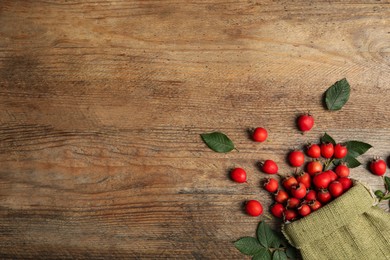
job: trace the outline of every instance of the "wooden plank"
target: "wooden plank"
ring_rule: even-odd
[[[387,106],[390,100],[389,88],[390,82],[389,29],[390,7],[386,1],[296,1],[289,3],[282,1],[71,1],[0,1],[0,201],[0,258],[129,258],[238,259],[243,257],[231,243],[240,237],[253,235],[259,219],[247,217],[241,210],[242,202],[257,197],[267,208],[272,198],[258,186],[264,176],[256,165],[260,160],[275,159],[284,175],[293,171],[285,162],[286,152],[316,139],[326,131],[339,141],[354,139],[367,142],[375,146],[360,159],[365,163],[375,155],[388,159],[389,132]],[[324,111],[321,95],[331,84],[343,77],[347,78],[352,88],[351,98],[344,108],[337,112]],[[226,154],[217,154],[207,149],[198,134],[214,130],[222,131],[230,136],[239,150]],[[296,129],[294,120],[297,114],[309,111],[316,117],[315,128],[303,137]],[[270,132],[269,141],[263,144],[253,143],[248,137],[246,129],[264,125]],[[236,166],[244,167],[249,173],[248,184],[238,185],[227,179],[228,170]],[[352,177],[364,181],[376,189],[382,187],[381,179],[368,173],[363,166],[352,171]],[[280,222],[266,220],[277,228]],[[381,202],[381,207],[388,210],[388,204]]]

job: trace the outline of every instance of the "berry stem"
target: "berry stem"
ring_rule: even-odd
[[[331,164],[333,163],[334,159],[334,158],[330,159],[329,159],[325,162],[324,171],[328,170]]]
[[[264,214],[264,216],[270,220],[274,220],[273,219],[269,214]]]

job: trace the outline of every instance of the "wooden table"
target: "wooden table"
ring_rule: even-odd
[[[0,7],[0,257],[16,259],[59,258],[104,258],[149,259],[164,258],[191,259],[245,259],[234,247],[232,242],[243,236],[253,236],[260,218],[247,217],[240,208],[246,199],[259,199],[267,208],[272,198],[258,186],[264,176],[256,165],[260,160],[273,159],[279,164],[281,174],[289,174],[292,170],[285,161],[286,152],[316,139],[326,131],[340,142],[353,139],[366,142],[375,146],[359,159],[365,164],[374,156],[388,157],[390,135],[388,106],[390,102],[390,6],[388,1],[187,1],[81,1],[73,0],[53,1],[2,0]],[[321,96],[329,86],[344,76],[351,83],[351,98],[342,110],[335,112],[324,110]],[[239,151],[221,154],[209,150],[201,140],[199,133],[221,130],[232,139]],[[296,115],[310,110],[316,120],[314,130],[302,136],[295,126]],[[375,189],[384,187],[382,181],[362,166],[352,170],[351,176],[367,183]],[[270,131],[267,143],[255,143],[248,138],[247,128],[264,126]],[[227,176],[230,169],[236,166],[244,167],[250,176],[247,184],[234,184]],[[277,227],[279,222],[263,218]],[[384,202],[379,205],[388,210],[388,204]]]

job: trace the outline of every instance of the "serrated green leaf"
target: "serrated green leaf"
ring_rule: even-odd
[[[384,178],[385,186],[388,191],[390,191],[390,177],[385,176]]]
[[[206,144],[209,148],[216,152],[223,153],[229,152],[233,150],[234,149],[234,145],[232,141],[224,134],[220,132],[213,132],[211,133],[205,133],[200,135],[202,139]]]
[[[242,253],[247,255],[251,255],[252,256],[260,252],[265,247],[262,247],[257,239],[252,237],[244,237],[234,242],[235,247]]]
[[[384,197],[384,193],[380,190],[377,190],[373,193],[380,199],[382,199]]]
[[[327,90],[325,94],[325,102],[328,110],[340,110],[347,102],[349,98],[350,94],[350,86],[348,82],[345,78],[343,78],[335,83],[330,87]]]
[[[353,140],[345,143],[348,150],[348,154],[351,156],[356,158],[357,157],[363,154],[372,147],[370,144],[358,141]]]
[[[271,247],[272,245],[276,243],[276,241],[280,240],[279,237],[276,236],[274,232],[269,226],[268,224],[267,224],[263,221],[261,221],[258,226],[257,231],[257,237],[260,244],[267,248]],[[279,241],[279,246],[281,242],[282,241]]]
[[[272,260],[287,260],[287,256],[285,252],[283,251],[278,250],[274,251],[272,258]]]
[[[262,248],[260,252],[253,256],[252,260],[271,260],[272,258],[271,252],[267,249],[266,248]]]
[[[347,154],[347,155],[343,160],[343,161],[348,164],[346,165],[350,168],[355,168],[361,165],[361,163],[355,158],[354,157]]]
[[[329,135],[327,133],[323,133],[325,134],[321,137],[321,142],[324,143],[332,143],[334,145],[336,144],[335,140]]]
[[[298,259],[299,257],[299,253],[297,249],[293,247],[289,246],[288,246],[286,250],[286,254],[289,259]]]

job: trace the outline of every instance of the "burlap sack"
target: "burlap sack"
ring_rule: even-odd
[[[314,260],[314,259],[349,260],[357,259],[362,260],[375,260],[390,259],[390,214],[374,205],[376,201],[375,197],[369,189],[359,182],[355,182],[355,185],[348,191],[340,197],[306,217],[294,222],[284,225],[282,228],[283,233],[292,245],[298,248],[302,255],[303,259]]]

